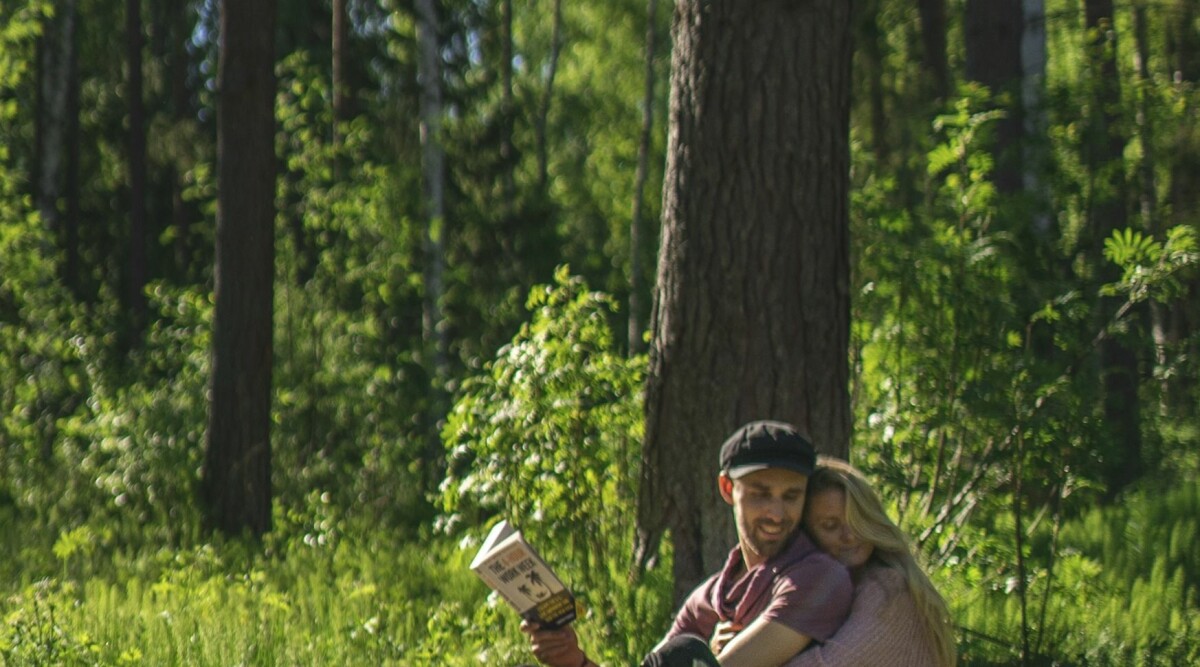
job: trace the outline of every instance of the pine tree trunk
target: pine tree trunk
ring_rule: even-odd
[[[61,233],[62,214],[59,208],[60,199],[64,196],[66,163],[68,151],[67,137],[71,120],[69,116],[71,95],[73,62],[75,58],[77,14],[75,0],[67,0],[58,7],[56,16],[45,20],[38,53],[38,78],[36,126],[36,148],[35,203],[43,221],[52,232]]]
[[[220,12],[221,39],[218,72],[218,196],[211,394],[202,496],[211,526],[225,533],[262,535],[271,529],[272,517],[270,422],[272,368],[275,184],[274,45],[275,0],[222,0]]]
[[[130,316],[130,343],[141,337],[140,333],[146,322],[146,300],[144,292],[148,277],[147,240],[148,233],[146,204],[147,194],[146,134],[145,106],[143,96],[142,50],[144,42],[141,17],[141,0],[126,0],[126,41],[127,45],[129,121],[127,151],[130,198],[130,221],[128,243],[127,271],[125,281],[125,304]]]
[[[1115,25],[1111,0],[1086,0],[1085,5],[1086,27],[1097,36],[1089,46],[1093,94],[1085,138],[1085,161],[1089,176],[1088,225],[1091,238],[1090,252],[1100,284],[1114,282],[1120,278],[1120,269],[1103,258],[1103,243],[1113,232],[1128,226],[1126,207],[1126,186],[1122,164],[1125,140],[1118,126],[1117,114],[1121,104]],[[1103,466],[1107,489],[1106,497],[1110,500],[1141,474],[1141,448],[1138,359],[1131,346],[1118,336],[1106,336],[1099,349],[1099,365],[1103,390],[1102,410],[1109,439],[1106,447]],[[1116,297],[1100,297],[1099,312],[1102,323],[1108,323],[1121,305]]]
[[[1185,91],[1195,86],[1200,77],[1200,36],[1194,29],[1197,11],[1195,0],[1177,0],[1171,11],[1172,23],[1168,33],[1168,57],[1171,79],[1180,90],[1175,91],[1186,104],[1171,143],[1173,149],[1166,159],[1169,165],[1168,199],[1171,213],[1170,225],[1190,224],[1195,226],[1200,209],[1200,129],[1200,111]],[[1200,356],[1200,338],[1194,334],[1200,327],[1200,277],[1193,276],[1188,281],[1183,296],[1171,303],[1164,327],[1164,343],[1176,353],[1185,354],[1195,369]],[[1197,385],[1194,373],[1183,372],[1173,376],[1168,382],[1165,402],[1169,413],[1185,416],[1194,413]]]
[[[418,19],[418,38],[421,54],[420,64],[422,85],[421,106],[421,140],[427,222],[425,240],[425,289],[423,323],[425,346],[430,356],[435,395],[430,401],[427,418],[431,435],[426,444],[424,482],[432,487],[440,476],[443,456],[434,424],[445,414],[446,404],[445,388],[449,377],[448,342],[443,313],[445,253],[445,196],[446,178],[445,153],[441,141],[441,122],[443,107],[442,73],[437,13],[434,0],[418,0],[416,7]]]
[[[810,432],[822,452],[846,455],[850,428],[848,393],[849,262],[848,253],[849,101],[852,34],[850,4],[839,0],[798,3],[685,0],[676,4],[663,228],[652,322],[651,366],[647,384],[643,477],[639,500],[638,557],[643,564],[651,557],[665,528],[673,534],[676,598],[719,567],[735,540],[730,511],[716,493],[717,447],[730,432],[748,420],[768,417],[789,421]]]
[[[1022,126],[1022,110],[1019,99],[1022,78],[1021,55],[1024,13],[1021,0],[967,0],[964,11],[963,24],[966,57],[965,72],[968,79],[986,86],[993,95],[1010,94],[1017,100],[1007,106],[1007,116],[998,121],[994,147],[995,163],[991,179],[999,192],[1012,194],[1022,190],[1021,150]]]
[[[946,37],[947,29],[945,0],[919,0],[918,7],[921,25],[921,39],[923,48],[922,61],[931,85],[935,98],[945,100],[951,92],[951,79],[948,61]]]
[[[1052,219],[1049,213],[1049,195],[1042,183],[1042,177],[1048,160],[1046,130],[1047,125],[1043,105],[1047,56],[1044,0],[1023,0],[1023,28],[1021,38],[1021,102],[1023,126],[1022,159],[1022,185],[1024,192],[1033,198],[1035,205],[1033,216],[1034,229],[1040,237],[1046,238],[1051,230]]]
[[[547,131],[549,116],[562,41],[562,21],[561,0],[553,0],[552,21],[552,33],[551,48],[536,127],[538,158],[539,190],[545,192],[548,181],[548,146]]]
[[[341,144],[339,124],[349,120],[349,84],[346,77],[346,52],[349,29],[349,22],[347,12],[347,0],[332,0],[332,27],[331,31],[332,71],[332,81],[333,143],[335,147]]]

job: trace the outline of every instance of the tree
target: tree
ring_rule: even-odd
[[[1123,164],[1125,139],[1119,124],[1121,93],[1117,63],[1117,38],[1112,0],[1086,0],[1085,17],[1088,34],[1091,93],[1087,115],[1083,151],[1088,174],[1087,215],[1091,243],[1088,249],[1100,283],[1112,283],[1120,278],[1120,269],[1103,258],[1102,244],[1113,232],[1127,227],[1126,186]],[[1141,473],[1141,425],[1138,394],[1139,374],[1137,353],[1122,336],[1112,335],[1103,339],[1099,351],[1099,368],[1102,384],[1102,413],[1110,437],[1105,450],[1103,469],[1107,498],[1111,500]],[[1118,297],[1101,297],[1099,304],[1100,321],[1106,325],[1121,305]],[[1137,310],[1128,318],[1136,322]]]
[[[36,129],[36,172],[34,180],[36,206],[47,227],[61,237],[66,247],[63,277],[67,285],[76,288],[78,259],[77,234],[78,216],[73,214],[77,208],[77,188],[72,189],[72,170],[77,171],[78,154],[71,136],[78,133],[78,80],[77,73],[78,41],[76,35],[78,14],[75,0],[66,0],[60,4],[54,16],[43,19],[43,32],[38,49],[38,77]],[[65,197],[69,197],[66,216],[59,210],[60,202]]]
[[[430,363],[434,397],[430,404],[429,424],[436,424],[446,408],[445,389],[449,376],[449,345],[443,306],[445,292],[444,281],[446,249],[445,240],[446,206],[446,154],[442,143],[443,77],[437,8],[434,0],[419,0],[416,4],[421,80],[420,128],[422,153],[422,167],[426,214],[426,225],[424,238],[425,286],[423,321],[423,337],[431,358]],[[437,437],[430,437],[426,451],[426,464],[429,468],[425,478],[431,485],[440,473],[442,455]],[[430,428],[431,433],[436,433],[436,428]]]
[[[992,94],[1003,100],[1000,105],[1007,110],[1007,116],[998,122],[994,151],[996,163],[991,179],[1001,193],[1016,193],[1022,189],[1022,177],[1020,167],[1020,143],[1023,130],[1019,95],[1022,78],[1021,53],[1024,15],[1021,0],[968,0],[964,7],[963,28],[966,57],[965,67],[967,78],[986,86]]]
[[[918,7],[921,26],[922,55],[921,60],[926,70],[935,97],[945,100],[951,90],[951,78],[946,46],[946,13],[945,0],[919,0]]]
[[[643,351],[643,327],[642,322],[644,282],[641,257],[644,247],[642,216],[645,186],[647,177],[649,156],[652,141],[655,79],[655,66],[657,23],[657,0],[648,0],[645,45],[645,84],[642,111],[642,123],[634,185],[634,194],[629,234],[630,284],[628,303],[628,327],[627,332],[630,355],[639,354]]]
[[[141,14],[141,0],[126,0],[126,38],[128,73],[129,127],[127,136],[130,201],[127,271],[125,278],[124,303],[130,314],[130,332],[134,339],[140,335],[140,331],[145,324],[147,307],[144,290],[147,280],[147,214],[146,113],[143,95],[142,49],[144,41]]]
[[[846,456],[850,424],[847,359],[849,306],[848,200],[851,9],[842,1],[745,3],[686,0],[676,6],[662,237],[653,312],[637,549],[640,564],[649,562],[665,529],[672,530],[677,598],[721,564],[734,537],[729,510],[716,495],[717,447],[723,438],[746,420],[769,417],[789,421],[808,431],[823,452]]]
[[[218,70],[218,198],[212,362],[211,399],[202,492],[210,524],[229,535],[250,532],[258,536],[271,529],[271,464],[270,425],[273,315],[275,155],[274,87],[274,0],[224,0],[220,10],[220,48]]]

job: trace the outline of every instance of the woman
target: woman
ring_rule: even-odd
[[[824,644],[811,647],[786,663],[786,667],[869,667],[874,665],[954,667],[956,652],[947,606],[913,557],[905,534],[889,519],[878,496],[861,472],[842,460],[823,458],[808,483],[803,525],[817,545],[847,566],[855,583],[855,595],[850,614],[843,626]]]

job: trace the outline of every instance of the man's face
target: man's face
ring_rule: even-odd
[[[748,569],[770,559],[782,551],[799,525],[803,514],[807,476],[801,473],[785,469],[770,468],[746,474],[734,481],[722,474],[719,484],[722,495],[733,507],[740,546]]]

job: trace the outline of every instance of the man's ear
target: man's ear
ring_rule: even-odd
[[[726,473],[720,473],[718,479],[718,485],[721,496],[728,504],[733,504],[733,499],[732,495],[733,489],[733,481]]]

